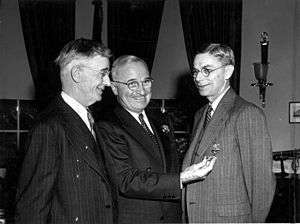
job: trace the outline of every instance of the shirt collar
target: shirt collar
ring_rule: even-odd
[[[223,97],[227,92],[230,88],[230,87],[229,85],[221,95],[220,95],[210,104],[213,110],[212,113],[213,114],[217,107],[219,103]]]
[[[140,113],[133,112],[125,108],[140,124],[139,118],[138,117]],[[147,120],[147,117],[144,110],[142,112],[144,119],[146,118]]]
[[[87,126],[89,129],[89,122],[87,116],[87,111],[86,107],[85,107],[73,98],[63,91],[62,90],[61,95],[62,97],[65,102],[78,114]]]

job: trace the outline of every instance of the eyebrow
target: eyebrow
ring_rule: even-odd
[[[139,81],[136,79],[131,79],[127,80],[127,82],[132,81]],[[144,81],[148,79],[151,79],[150,75],[149,77],[147,77],[143,80],[141,81]]]

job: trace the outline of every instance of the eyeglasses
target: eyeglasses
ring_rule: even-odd
[[[211,73],[217,70],[226,66],[228,65],[223,65],[219,67],[214,69],[208,69],[207,67],[203,67],[199,70],[195,68],[192,71],[193,78],[196,79],[197,75],[201,72],[201,75],[202,73],[204,77],[208,77]]]
[[[153,78],[150,78],[150,77],[140,82],[139,81],[135,80],[131,80],[127,82],[115,81],[111,81],[113,82],[122,84],[127,85],[128,89],[130,89],[132,91],[137,91],[140,87],[140,83],[141,83],[144,88],[147,89],[151,88],[152,84],[153,80],[154,82]]]
[[[97,70],[87,66],[83,66],[91,70],[96,72],[98,76],[99,74],[101,77],[102,78],[109,75],[110,73],[110,72],[109,68],[105,68],[100,70]]]

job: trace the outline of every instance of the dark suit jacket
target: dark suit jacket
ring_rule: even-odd
[[[102,146],[101,140],[97,139],[101,147],[99,151],[96,142],[85,124],[76,112],[59,96],[40,117],[32,131],[22,168],[20,176],[17,197],[16,223],[55,223],[59,224],[74,223],[93,224],[104,223],[111,224],[115,218],[115,204],[113,200],[115,192],[111,186],[104,167],[100,154]]]
[[[158,137],[159,148],[154,142],[149,135],[147,135],[142,127],[128,111],[118,105],[110,116],[109,121],[102,121],[97,124],[106,145],[106,150],[109,152],[113,162],[110,166],[114,167],[114,171],[112,175],[115,182],[118,185],[120,194],[118,202],[119,204],[119,223],[148,223],[175,222],[180,220],[181,212],[170,207],[177,206],[176,203],[161,201],[164,200],[179,199],[181,193],[179,183],[179,174],[166,174],[166,165],[164,152],[160,141]],[[155,127],[151,125],[154,132],[157,134]]]
[[[272,171],[272,155],[271,140],[267,127],[265,115],[261,109],[238,96],[231,88],[221,100],[210,122],[206,128],[201,139],[203,125],[207,106],[203,108],[196,114],[194,126],[193,139],[184,159],[183,165],[183,169],[191,164],[201,161],[204,155],[210,154],[213,148],[217,146],[220,150],[217,155],[217,160],[212,171],[204,181],[193,183],[186,186],[184,194],[189,222],[217,222],[221,223],[228,222],[236,223],[247,222],[264,222],[268,214],[274,194],[275,186],[275,180]]]

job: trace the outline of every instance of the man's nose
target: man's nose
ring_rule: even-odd
[[[103,82],[104,86],[110,86],[111,84],[110,80],[108,75],[107,75],[103,77]]]
[[[196,76],[195,79],[196,82],[198,82],[204,78],[206,77],[201,73],[203,72],[199,71]]]
[[[138,90],[137,89],[138,93],[139,93],[143,95],[144,93],[145,95],[146,90],[145,92],[145,88],[142,83],[139,83]]]

